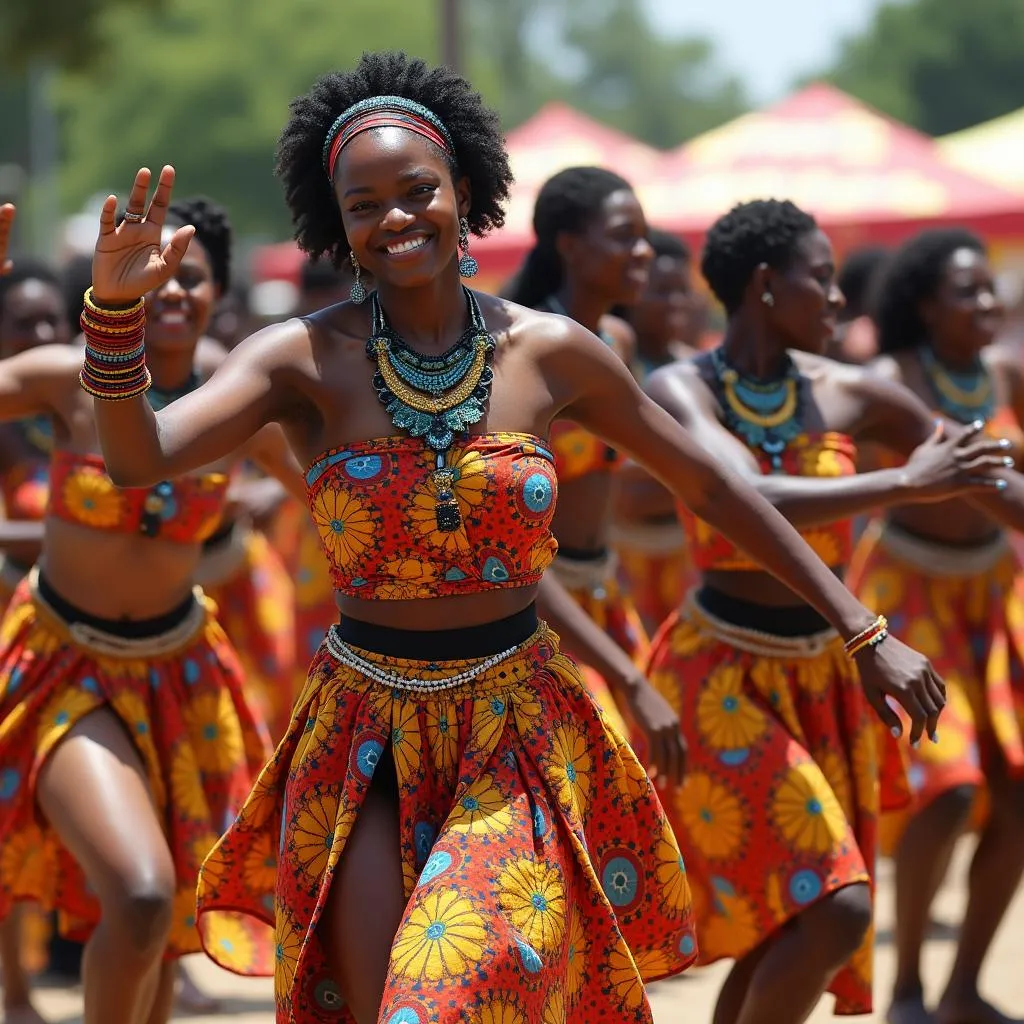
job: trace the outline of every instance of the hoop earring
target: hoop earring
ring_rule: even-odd
[[[350,249],[349,258],[354,275],[354,282],[350,289],[350,300],[356,304],[360,304],[367,298],[367,291],[361,280],[361,267],[354,252]]]
[[[478,273],[478,261],[469,253],[469,226],[467,218],[461,218],[459,224],[460,228],[459,239],[459,247],[462,251],[459,261],[459,272],[461,277],[470,278]]]

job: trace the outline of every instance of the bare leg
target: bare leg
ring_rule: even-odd
[[[859,947],[871,924],[871,895],[867,885],[858,883],[839,890],[810,907],[774,938],[756,949],[736,964],[720,994],[713,1024],[802,1024],[810,1015],[836,973]]]
[[[76,724],[48,759],[40,774],[37,797],[43,813],[82,868],[101,905],[101,921],[87,945],[83,956],[84,1024],[141,1024],[150,1013],[154,978],[165,947],[170,924],[175,883],[174,865],[154,810],[141,761],[119,719],[108,708],[100,708]]]
[[[991,814],[981,836],[970,867],[968,904],[962,924],[956,958],[948,985],[936,1013],[936,1019],[943,1024],[1007,1024],[1010,1019],[982,999],[978,989],[979,976],[985,958],[1024,872],[1024,784],[1001,779],[993,783]]]
[[[892,1000],[887,1016],[888,1024],[929,1024],[933,1019],[925,1006],[920,967],[920,957],[930,923],[930,911],[935,896],[947,872],[956,841],[967,825],[976,790],[971,786],[962,786],[943,794],[910,820],[895,852],[896,924],[897,970]]]
[[[31,984],[21,960],[21,929],[22,905],[15,904],[8,918],[0,923],[0,966],[3,972],[3,1007],[5,1024],[45,1024],[44,1020],[31,1004]]]
[[[175,987],[178,979],[179,965],[177,961],[165,961],[161,963],[153,995],[152,1006],[146,1024],[166,1024],[170,1020],[174,1004]]]
[[[190,1014],[210,1014],[219,1012],[221,1005],[220,1000],[208,995],[201,990],[190,974],[184,961],[179,961],[177,970],[175,1004],[182,1012]]]
[[[397,790],[393,763],[386,752],[381,759],[370,788],[338,865],[319,930],[319,937],[325,948],[332,974],[358,1024],[376,1024],[385,985],[391,949],[405,906],[400,849]]]

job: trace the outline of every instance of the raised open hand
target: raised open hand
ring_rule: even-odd
[[[172,278],[195,231],[193,226],[179,227],[163,246],[162,232],[175,177],[174,168],[168,165],[163,167],[154,194],[147,207],[147,197],[152,173],[145,167],[138,171],[127,203],[123,222],[118,226],[116,222],[117,197],[112,195],[105,200],[100,215],[100,228],[93,259],[92,284],[94,298],[101,304],[117,305],[130,303]]]
[[[8,273],[12,268],[12,263],[7,257],[11,227],[15,216],[15,205],[7,203],[0,206],[0,276]]]

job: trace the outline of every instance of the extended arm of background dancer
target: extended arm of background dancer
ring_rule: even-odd
[[[999,481],[1006,472],[1004,448],[994,439],[978,436],[979,428],[947,424],[939,428],[927,407],[904,387],[880,379],[858,368],[842,368],[850,376],[849,395],[865,411],[857,436],[900,448],[900,455],[911,455],[906,465],[839,477],[806,477],[782,474],[762,474],[749,450],[732,436],[719,421],[712,398],[693,365],[657,370],[648,380],[647,391],[654,401],[690,432],[699,445],[739,473],[794,526],[801,528],[844,520],[881,507],[942,500],[961,493],[990,497],[995,489],[1007,486]]]
[[[691,511],[724,535],[825,617],[845,639],[856,636],[876,618],[858,601],[809,548],[783,516],[741,477],[705,450],[673,417],[644,394],[621,361],[584,328],[553,319],[547,330],[563,335],[550,345],[545,376],[571,389],[558,415],[573,420],[630,455],[664,483]],[[912,719],[911,742],[919,741],[925,726],[934,738],[938,715],[945,702],[945,689],[926,658],[892,639],[856,656],[864,694],[882,720],[899,736],[898,718],[884,700],[887,694],[905,708]]]
[[[624,650],[589,617],[557,577],[550,571],[544,574],[537,595],[538,612],[560,637],[565,647],[602,676],[617,697],[624,702],[636,723],[642,730],[649,745],[648,767],[654,767],[659,778],[669,785],[679,785],[684,778],[686,747],[680,733],[678,715],[650,683]]]
[[[1008,529],[1024,533],[1024,475],[1012,469],[1012,460],[1008,454],[1013,444],[1005,440],[999,443],[1002,447],[1002,455],[1010,463],[986,474],[993,479],[993,489],[972,491],[963,495],[969,503],[983,510],[997,522]],[[1010,352],[996,355],[1007,375],[1011,385],[1011,403],[1019,423],[1024,427],[1024,372]],[[903,396],[910,392],[892,381],[893,366],[890,360],[881,359],[870,365],[870,370],[890,387],[896,388]],[[883,434],[876,439],[877,443],[900,454],[907,454],[894,443],[898,436]],[[946,420],[948,430],[964,429],[961,424]],[[925,407],[915,395],[909,396],[917,406]]]

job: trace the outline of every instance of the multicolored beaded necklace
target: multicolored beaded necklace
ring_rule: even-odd
[[[980,356],[976,356],[970,369],[966,371],[954,371],[943,365],[929,346],[921,346],[918,351],[920,363],[941,411],[955,421],[968,424],[979,419],[986,421],[995,413],[995,395],[991,376]]]
[[[454,493],[455,471],[447,465],[447,457],[456,437],[483,417],[493,380],[491,361],[496,342],[489,333],[474,293],[463,286],[470,323],[457,342],[438,357],[416,353],[387,322],[376,292],[371,295],[372,326],[366,349],[367,355],[377,366],[372,385],[395,426],[415,437],[422,437],[435,454],[436,463],[430,479],[436,496],[435,514],[438,531],[455,532],[462,524],[461,512]]]
[[[760,448],[769,458],[773,472],[782,472],[782,455],[788,445],[802,433],[800,389],[800,374],[793,360],[787,354],[784,375],[771,381],[743,375],[728,363],[721,345],[710,353],[710,357],[721,395],[728,429],[741,438],[752,448]]]

